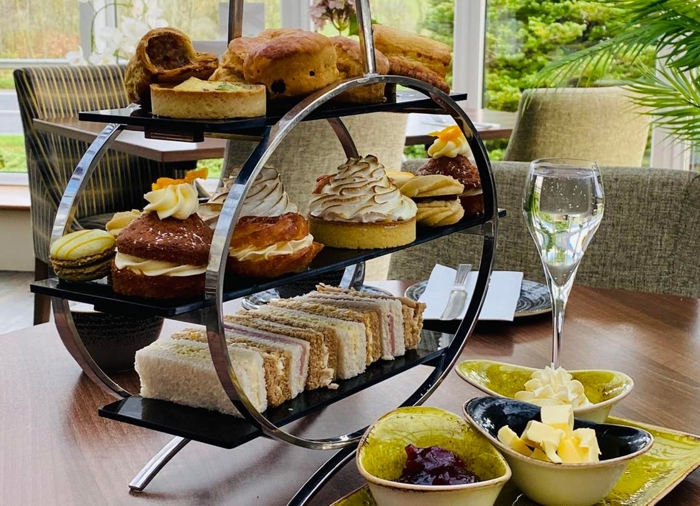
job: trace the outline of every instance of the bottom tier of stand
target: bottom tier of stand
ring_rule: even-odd
[[[204,409],[179,405],[171,402],[133,396],[104,406],[99,411],[100,416],[228,449],[234,448],[262,435],[259,429],[246,420]],[[365,373],[348,380],[339,380],[337,389],[321,389],[304,392],[294,399],[274,408],[269,408],[265,413],[268,419],[279,426],[283,426],[416,366],[428,364],[441,357],[443,349],[451,342],[452,334],[423,330],[420,346],[417,350],[408,351],[404,356],[391,361],[379,361],[368,367]]]

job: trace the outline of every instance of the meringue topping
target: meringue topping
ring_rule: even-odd
[[[384,166],[372,154],[364,158],[350,158],[345,164],[340,166],[337,173],[320,181],[309,204],[310,216],[329,221],[372,223],[386,221],[405,221],[415,217],[417,210],[415,203],[403,195],[387,176]]]
[[[278,171],[271,167],[263,167],[250,189],[242,205],[240,216],[273,217],[288,213],[298,213],[298,207],[290,199],[280,178]],[[232,177],[224,181],[224,187],[211,197],[209,202],[200,206],[199,215],[209,224],[215,223],[222,207],[236,179]]]

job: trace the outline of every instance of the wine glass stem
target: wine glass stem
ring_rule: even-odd
[[[565,310],[568,297],[568,293],[561,293],[564,291],[557,287],[553,286],[552,292],[553,308],[553,329],[552,352],[552,366],[557,369],[560,365],[560,357],[562,346],[562,339]]]

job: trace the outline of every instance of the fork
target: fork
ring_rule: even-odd
[[[441,319],[446,320],[451,320],[457,318],[467,302],[466,281],[468,275],[472,269],[471,264],[459,264],[452,289],[451,290],[447,305],[441,316]]]

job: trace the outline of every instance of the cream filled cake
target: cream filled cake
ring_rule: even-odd
[[[384,166],[371,154],[364,158],[351,158],[344,164],[340,166],[336,174],[320,177],[309,205],[309,217],[311,232],[318,241],[327,246],[339,248],[358,249],[388,248],[412,243],[416,237],[415,221],[416,211],[415,203],[403,195],[387,176]]]

